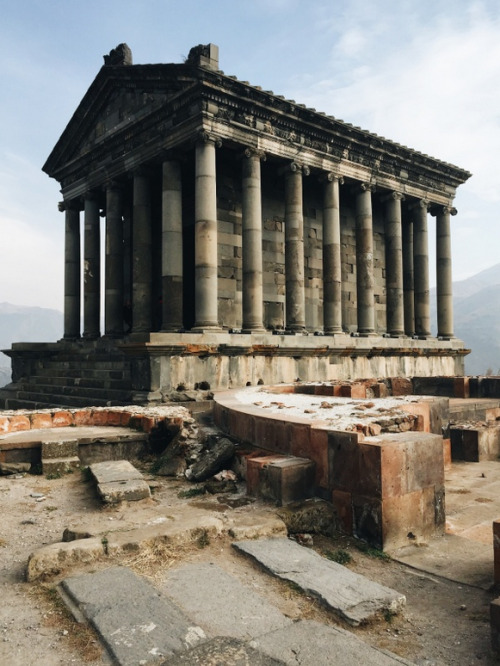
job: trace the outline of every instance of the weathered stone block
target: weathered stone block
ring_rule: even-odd
[[[313,496],[314,482],[314,463],[310,460],[292,457],[274,461],[260,468],[259,490],[258,494],[265,499],[275,502],[279,506],[293,502],[307,499]]]
[[[494,584],[500,584],[500,519],[493,521],[493,541],[494,563]]]
[[[52,441],[42,441],[41,446],[41,452],[42,460],[45,461],[48,459],[72,457],[78,456],[78,439],[69,439],[60,441],[56,440]]]
[[[46,460],[42,458],[42,471],[44,475],[63,475],[79,469],[82,464],[77,456],[72,457],[52,458]]]
[[[500,454],[500,425],[491,425],[487,426],[468,427],[454,426],[450,428],[451,446],[451,450],[452,460],[463,460],[471,462],[477,462],[487,460],[497,460]]]
[[[74,419],[72,413],[68,411],[57,411],[53,413],[52,420],[53,427],[66,427],[74,425]]]
[[[497,598],[490,603],[490,621],[491,633],[492,649],[496,652],[500,652],[500,598]]]
[[[52,416],[50,412],[44,413],[35,413],[31,414],[30,418],[31,422],[31,429],[42,429],[51,428],[53,424],[52,423]]]
[[[391,391],[393,396],[408,395],[413,394],[413,388],[412,381],[409,379],[401,377],[394,377],[390,379],[391,385]]]
[[[98,494],[105,503],[118,503],[122,501],[136,501],[151,497],[150,489],[146,481],[139,479],[129,479],[125,480],[98,484],[97,487]]]

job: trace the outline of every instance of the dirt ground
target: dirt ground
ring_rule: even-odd
[[[187,482],[158,478],[153,498],[134,505],[103,508],[96,497],[94,488],[79,472],[57,479],[48,479],[42,476],[0,477],[0,595],[0,664],[50,666],[88,663],[97,666],[108,663],[91,629],[75,622],[61,603],[54,589],[57,578],[43,582],[25,583],[25,570],[29,554],[42,545],[60,541],[65,528],[89,517],[107,521],[113,527],[144,503],[167,506],[173,513],[180,504],[194,512],[213,511],[222,516],[231,513],[242,516],[263,507],[255,503],[235,510],[211,496],[187,499],[178,497],[179,490],[189,487]],[[119,561],[160,584],[167,568],[191,561],[213,561],[272,602],[284,613],[293,619],[308,618],[340,625],[354,632],[365,641],[396,653],[419,665],[440,666],[499,663],[490,648],[489,603],[495,594],[411,569],[371,551],[360,551],[354,540],[344,537],[332,539],[313,535],[314,548],[326,555],[335,553],[336,557],[353,558],[348,567],[407,595],[407,605],[401,616],[384,618],[368,626],[352,630],[308,598],[266,574],[234,551],[228,536],[145,554],[139,554]],[[111,565],[108,560],[92,563],[91,570]],[[60,578],[78,571],[61,572]]]

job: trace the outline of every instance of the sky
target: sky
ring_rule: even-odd
[[[224,72],[417,150],[470,171],[474,176],[459,188],[455,202],[458,213],[452,220],[453,279],[462,280],[500,262],[500,167],[500,2],[495,0],[204,0],[0,0],[0,302],[63,309],[64,214],[56,209],[61,197],[58,184],[40,170],[103,62],[102,56],[123,41],[130,46],[135,64],[182,62],[192,46],[211,42],[220,46],[219,66]],[[433,238],[435,219],[429,216],[429,232]],[[430,283],[435,284],[435,271],[431,263]]]

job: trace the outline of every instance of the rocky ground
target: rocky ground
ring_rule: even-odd
[[[262,514],[263,507],[256,502],[235,509],[221,496],[179,497],[179,492],[192,487],[187,482],[159,477],[154,480],[154,499],[103,509],[91,484],[79,472],[56,479],[48,479],[42,476],[0,477],[0,511],[2,518],[0,536],[0,663],[11,666],[24,665],[50,666],[87,663],[98,666],[108,663],[92,631],[74,621],[60,601],[54,590],[55,583],[70,572],[62,572],[58,577],[35,583],[25,583],[26,563],[31,552],[42,545],[60,541],[65,527],[90,520],[106,521],[113,530],[127,522],[127,516],[138,511],[166,509],[173,514],[180,509],[194,514],[209,512],[225,520],[248,522],[253,514]],[[368,642],[396,653],[419,665],[440,666],[498,663],[490,648],[489,603],[495,594],[410,569],[369,549],[360,549],[354,540],[340,536],[333,538],[313,535],[312,546],[323,554],[345,562],[350,568],[407,595],[407,606],[401,616],[382,618],[374,624],[354,630],[344,625],[325,611],[314,601],[285,584],[271,578],[232,549],[230,536],[224,533],[214,538],[198,538],[191,542],[121,556],[119,561],[160,585],[167,569],[188,561],[212,561],[253,588],[292,619],[308,618],[344,626]],[[93,570],[110,565],[109,558],[78,569]],[[276,509],[268,507],[264,509],[272,515]]]

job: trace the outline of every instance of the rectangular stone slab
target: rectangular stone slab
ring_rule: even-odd
[[[89,469],[98,485],[99,484],[139,479],[143,478],[141,473],[127,460],[117,460],[115,461],[108,461],[96,463],[89,466]]]
[[[285,538],[271,538],[262,540],[234,542],[233,546],[241,552],[251,557],[273,575],[296,584],[306,593],[316,597],[325,605],[352,625],[356,626],[371,619],[378,614],[385,611],[398,612],[406,602],[405,596],[391,589],[381,585],[351,571],[345,567],[322,557],[315,552]]]
[[[238,639],[248,639],[289,625],[292,621],[283,615],[279,610],[242,583],[216,565],[209,563],[188,564],[177,569],[170,570],[162,591],[184,610],[194,621],[202,626],[208,633],[218,636],[228,636]]]
[[[124,666],[135,666],[139,664],[158,663],[159,658],[179,654],[196,645],[206,637],[201,628],[192,624],[173,602],[161,596],[151,584],[134,574],[131,570],[120,567],[113,567],[102,571],[68,578],[62,581],[61,586],[63,597],[69,598],[71,610],[73,604],[93,626],[107,649],[114,663]],[[74,613],[78,620],[78,613]]]
[[[149,485],[142,479],[128,479],[130,480],[102,483],[97,485],[97,491],[102,500],[107,503],[117,503],[123,501],[136,501],[147,498],[151,496]]]

